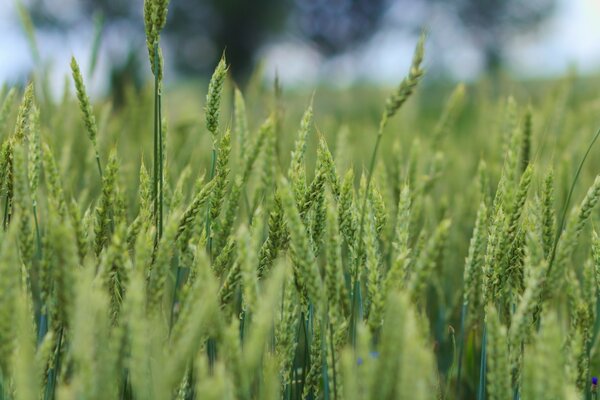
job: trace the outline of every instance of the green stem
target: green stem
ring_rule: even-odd
[[[321,364],[323,384],[323,400],[330,400],[330,390],[328,365],[327,352],[327,342],[326,327],[326,323],[328,324],[327,318],[323,318],[323,321],[321,331]]]
[[[350,335],[351,343],[353,347],[356,345],[357,328],[357,324],[360,319],[362,319],[362,297],[360,283],[357,278],[354,282],[352,299],[351,314],[351,330]]]
[[[7,194],[5,197],[4,215],[3,220],[3,226],[5,231],[6,231],[8,227],[8,223],[10,222],[9,215],[9,211],[11,200],[9,195]]]
[[[57,374],[60,370],[60,362],[61,360],[60,355],[62,346],[63,334],[63,330],[61,327],[59,330],[57,344],[55,352],[55,366],[48,371],[48,381],[45,392],[44,396],[44,400],[50,400],[54,399],[55,395],[55,391],[57,378]]]
[[[39,228],[39,222],[37,212],[37,206],[36,202],[34,202],[32,207],[36,234],[37,255],[37,259],[41,261],[42,251],[42,247],[41,236]]]
[[[360,295],[360,285],[358,281],[360,264],[362,260],[362,256],[364,241],[363,242],[364,224],[366,213],[367,203],[369,196],[369,191],[371,183],[377,155],[383,133],[383,128],[385,127],[387,119],[384,116],[381,121],[374,148],[370,160],[364,197],[361,211],[361,215],[359,227],[358,243],[357,264],[355,270],[355,276],[353,277],[355,290],[354,291],[354,296]],[[355,336],[357,320],[355,315],[356,310],[354,309],[356,301],[353,301],[352,319],[351,330],[351,335],[353,346],[355,345]]]
[[[184,279],[184,271],[180,264],[178,256],[177,258],[176,279],[174,288],[170,310],[169,336],[170,336],[175,320],[175,308],[178,302],[178,291]]]
[[[361,212],[361,215],[359,227],[359,236],[358,234],[359,244],[358,259],[360,263],[363,248],[363,243],[362,236],[364,232],[364,222],[366,214],[367,202],[368,200],[370,187],[372,179],[373,172],[375,165],[376,159],[382,136],[382,131],[381,128],[379,133],[378,133],[374,149],[371,158],[368,171],[367,180],[364,196]]]
[[[101,179],[102,179],[103,176],[101,164],[99,153],[97,147],[97,145],[95,145],[95,157],[98,171]]]
[[[336,364],[335,351],[334,341],[333,328],[331,324],[329,324],[330,347],[331,349],[332,358],[331,362],[332,367],[333,391],[333,396],[334,400],[338,400],[337,389]]]
[[[211,225],[211,207],[209,202],[206,213],[206,224],[205,228],[207,237],[207,252],[209,256],[209,259],[212,259],[212,248]],[[214,145],[213,147],[211,158],[210,175],[210,180],[214,179],[216,165],[217,151]]]
[[[153,187],[153,214],[155,221],[156,232],[155,239],[155,245],[158,244],[159,235],[158,210],[159,206],[158,205],[159,175],[159,145],[160,147],[159,139],[158,124],[159,126],[158,117],[158,90],[159,85],[158,70],[158,43],[155,41],[154,46],[154,78],[154,146],[153,169],[154,174]]]
[[[159,238],[162,237],[163,231],[163,215],[164,193],[164,165],[163,142],[162,119],[162,95],[159,81],[159,85],[157,101],[157,119],[156,123],[158,127],[158,135],[159,167],[159,215],[158,224]]]
[[[485,392],[486,374],[487,350],[486,352],[487,346],[487,326],[484,322],[482,337],[482,346],[480,364],[480,373],[478,387],[477,400],[485,400]]]
[[[460,400],[461,384],[462,362],[462,357],[464,349],[465,336],[465,332],[466,314],[468,310],[468,306],[465,301],[462,306],[461,314],[461,318],[459,334],[459,343],[457,365],[456,390],[456,398]]]

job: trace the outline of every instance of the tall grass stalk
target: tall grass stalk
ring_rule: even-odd
[[[363,239],[365,219],[367,208],[367,204],[370,194],[370,188],[379,149],[384,130],[390,118],[394,116],[401,107],[412,94],[423,76],[424,72],[421,66],[424,55],[424,50],[425,34],[422,33],[414,53],[408,76],[402,81],[396,91],[387,99],[385,109],[380,122],[375,144],[372,152],[367,172],[367,178],[366,185],[363,197],[360,217],[358,238],[359,238],[357,262],[356,271],[358,271],[362,262],[364,241]],[[360,286],[357,273],[352,277],[353,283],[353,299],[359,300],[360,295]],[[357,315],[356,301],[353,301],[352,318],[352,331],[351,335],[354,344],[355,333],[356,329]]]
[[[558,243],[564,229],[566,220],[568,215],[568,210],[570,206],[571,199],[584,164],[595,143],[600,136],[600,127],[594,135],[591,141],[587,147],[583,157],[579,163],[576,171],[571,183],[562,211],[560,221],[557,228],[557,232],[554,240],[547,270],[547,274],[550,275],[555,259]]]
[[[161,90],[161,74],[159,69],[160,59],[159,45],[157,40],[154,44],[153,72],[154,70],[154,183],[153,188],[154,210],[156,233],[156,244],[163,235],[163,204],[164,200],[163,185],[163,158],[162,113]]]

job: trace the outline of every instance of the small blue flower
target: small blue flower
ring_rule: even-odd
[[[595,375],[593,378],[592,376],[592,385],[596,386],[598,383],[598,379]]]
[[[370,353],[369,351],[369,356],[374,359],[378,358],[379,357],[379,353],[376,351],[371,351]],[[357,365],[361,366],[364,362],[363,358],[362,357],[358,357],[357,360]]]

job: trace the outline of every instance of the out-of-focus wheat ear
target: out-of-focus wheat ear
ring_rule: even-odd
[[[258,395],[259,398],[267,400],[277,400],[281,398],[280,389],[280,381],[278,371],[276,358],[267,352],[263,360],[263,366],[261,376],[261,383]]]
[[[322,284],[320,275],[310,243],[307,231],[301,219],[300,214],[295,201],[292,189],[286,180],[283,177],[280,182],[282,203],[287,221],[287,225],[290,233],[290,246],[296,281],[297,286],[306,290],[308,297],[308,301],[312,302],[315,307],[321,305],[323,292],[321,291]]]
[[[31,123],[28,138],[28,173],[30,192],[33,207],[37,209],[37,194],[39,186],[42,165],[41,144],[40,110],[34,106],[31,116]]]
[[[356,214],[354,185],[354,173],[352,169],[349,169],[346,173],[343,180],[338,203],[338,216],[339,228],[343,238],[349,248],[352,258],[356,257],[358,240],[357,235],[357,225],[358,223]]]
[[[398,203],[391,249],[392,261],[398,256],[408,251],[409,251],[410,225],[411,217],[411,192],[408,185],[404,185],[401,190]]]
[[[262,156],[262,166],[260,169],[260,181],[255,192],[253,206],[254,210],[262,202],[264,208],[267,214],[271,210],[273,197],[270,195],[273,192],[275,180],[277,163],[276,155],[277,145],[277,140],[275,126],[273,124],[273,129],[269,129],[265,138],[264,149]]]
[[[374,305],[376,294],[380,291],[381,265],[379,246],[374,219],[371,212],[367,219],[367,226],[363,240],[365,241],[365,263],[366,271],[367,289],[365,298],[366,302],[366,316],[368,319],[371,309]]]
[[[34,326],[31,312],[32,306],[30,296],[22,288],[17,295],[15,314],[16,324],[16,340],[15,349],[13,354],[12,373],[14,381],[15,398],[22,400],[38,400],[41,389],[40,375],[35,372],[35,345]]]
[[[424,72],[421,65],[424,57],[424,49],[426,37],[425,33],[421,33],[420,37],[416,46],[408,75],[402,81],[396,90],[390,95],[386,101],[385,109],[381,123],[381,129],[386,125],[388,120],[396,114],[401,107],[412,94],[423,76]]]
[[[71,67],[73,79],[75,84],[76,92],[83,118],[83,121],[87,130],[88,136],[92,144],[95,155],[97,167],[101,177],[102,175],[102,170],[97,141],[97,136],[98,130],[96,121],[89,98],[87,94],[82,75],[78,64],[75,58],[72,56],[71,63]]]
[[[262,232],[258,231],[257,226],[253,226],[251,233],[243,224],[238,231],[238,261],[241,266],[241,275],[243,293],[242,294],[243,308],[245,312],[249,314],[254,313],[257,301],[259,291],[258,284],[258,277],[256,272],[257,260],[257,250],[254,245],[252,236],[260,235]],[[254,219],[255,223],[260,219]]]
[[[94,227],[95,239],[94,248],[97,258],[103,249],[109,242],[110,237],[114,229],[115,205],[115,198],[117,191],[117,178],[119,169],[119,165],[115,151],[113,150],[110,155],[106,170],[102,180],[102,191],[101,196],[95,211],[96,219]]]
[[[498,263],[495,286],[497,290],[501,292],[507,292],[511,290],[513,281],[518,280],[519,270],[518,265],[523,243],[519,240],[519,236],[523,234],[521,217],[525,209],[524,205],[526,200],[533,173],[533,166],[529,164],[525,171],[521,176],[519,185],[516,191],[512,190],[512,203],[506,209],[508,213],[503,224],[500,229],[495,257]]]
[[[0,368],[3,376],[10,376],[10,368],[15,347],[16,331],[16,327],[12,319],[16,311],[20,282],[19,278],[20,274],[20,265],[18,252],[16,244],[18,236],[18,228],[16,224],[11,224],[7,232],[1,233],[2,240],[0,256],[0,271],[2,278],[0,282]]]
[[[213,73],[210,81],[206,98],[205,114],[206,126],[212,137],[214,147],[218,147],[219,122],[222,91],[227,74],[228,68],[226,63],[225,54],[223,54]]]
[[[176,240],[179,241],[180,245],[186,244],[192,236],[194,224],[199,216],[203,206],[209,201],[212,192],[215,185],[216,180],[212,180],[203,186],[199,186],[190,204],[186,209],[181,216],[178,224]]]
[[[340,359],[342,383],[343,383],[342,390],[343,396],[342,398],[349,400],[358,400],[361,398],[358,383],[360,378],[359,371],[360,366],[358,365],[355,353],[351,348],[347,348],[342,351]]]
[[[136,269],[132,274],[131,279],[127,288],[127,297],[124,304],[124,313],[127,317],[128,325],[127,333],[131,351],[127,367],[129,370],[129,375],[133,391],[138,396],[145,398],[151,398],[151,394],[153,386],[153,382],[148,379],[151,366],[151,358],[153,354],[152,341],[155,331],[151,326],[152,321],[148,317],[146,313],[146,293],[144,273],[142,269]],[[149,242],[152,243],[152,237]]]
[[[269,215],[268,230],[268,234],[267,238],[260,248],[259,255],[258,276],[260,278],[270,270],[280,251],[286,248],[288,239],[289,240],[283,208],[278,190],[276,189],[273,196],[273,208]]]
[[[110,313],[112,324],[115,325],[119,319],[123,301],[128,284],[132,267],[127,248],[126,237],[126,224],[120,223],[116,228],[114,233],[111,238],[111,242],[102,256],[98,273],[101,280],[109,296],[110,306]]]
[[[406,296],[397,292],[393,292],[388,295],[384,326],[381,335],[381,339],[376,353],[372,352],[365,356],[375,360],[368,360],[371,364],[370,385],[371,398],[403,398],[426,399],[431,397],[434,374],[434,359],[426,339],[427,335],[420,323],[414,309]],[[363,365],[367,366],[367,360],[363,359]],[[415,374],[416,369],[419,373]]]
[[[14,150],[14,140],[6,140],[2,148],[2,154],[0,175],[2,179],[1,182],[1,191],[3,192],[5,199],[4,209],[2,226],[4,230],[6,230],[10,221],[12,210],[12,205],[14,194],[14,158],[13,154]]]
[[[257,303],[255,315],[252,322],[252,328],[247,335],[246,343],[244,349],[242,364],[244,373],[255,376],[258,369],[264,356],[264,348],[269,338],[269,334],[272,328],[276,309],[273,305],[281,303],[281,288],[287,272],[287,265],[283,263],[274,268],[262,291]]]
[[[294,357],[298,343],[296,336],[299,320],[298,313],[300,308],[297,299],[297,293],[291,278],[291,274],[287,274],[284,284],[282,297],[281,312],[276,321],[275,328],[275,354],[279,361],[280,376],[282,377],[282,384],[284,391],[291,383],[291,369],[294,362]]]
[[[248,181],[254,165],[259,155],[263,149],[266,138],[269,134],[270,130],[274,129],[274,123],[273,119],[269,116],[263,123],[259,128],[258,134],[254,142],[249,148],[245,158],[244,163],[242,170],[242,181],[245,185]]]
[[[238,152],[240,163],[242,163],[246,156],[246,148],[248,140],[249,131],[248,126],[248,121],[245,101],[242,92],[236,86],[234,94],[234,105],[235,125],[235,129],[234,131],[238,145]]]
[[[89,249],[89,234],[86,226],[82,217],[82,214],[76,201],[72,200],[69,204],[69,214],[71,223],[76,236],[76,240],[79,258],[81,264],[83,265],[84,261]]]
[[[526,110],[525,114],[523,118],[522,127],[521,141],[520,160],[520,172],[523,173],[529,164],[531,159],[532,137],[532,111],[530,105]]]
[[[310,186],[308,198],[305,202],[305,207],[310,207],[311,212],[308,220],[314,254],[318,255],[322,246],[321,240],[325,227],[325,196],[326,190],[325,185],[327,173],[327,167],[323,150],[319,148],[317,156],[317,161],[315,177]]]
[[[307,143],[307,138],[312,126],[313,118],[313,105],[312,99],[303,115],[297,135],[297,136],[291,156],[290,166],[288,172],[288,178],[291,183],[296,201],[297,204],[301,204],[306,194],[307,188],[305,163],[304,160]]]
[[[545,284],[547,269],[547,262],[543,261],[540,265],[534,266],[530,276],[526,284],[526,288],[512,317],[511,325],[508,333],[511,345],[518,346],[525,341],[527,341],[532,332],[532,323],[536,308],[541,306],[540,302],[543,288]]]
[[[249,376],[243,371],[242,360],[242,349],[240,337],[240,319],[235,317],[223,328],[223,336],[220,342],[222,346],[222,355],[220,357],[227,366],[228,371],[230,371],[234,387],[235,395],[243,397],[249,390]]]
[[[473,316],[480,315],[483,300],[481,291],[483,279],[483,274],[486,239],[488,212],[485,202],[482,201],[479,206],[475,224],[470,242],[468,253],[465,262],[465,266],[463,276],[463,301],[468,307],[466,322],[470,321]]]
[[[53,357],[53,353],[56,341],[56,335],[52,332],[48,332],[39,340],[39,343],[35,353],[35,367],[33,371],[37,376],[36,380],[41,383],[45,380],[48,372],[49,366],[52,362]],[[33,373],[30,370],[29,373]]]
[[[14,137],[17,142],[22,142],[24,139],[29,125],[30,117],[30,113],[33,106],[34,94],[34,87],[32,82],[28,84],[25,90],[21,104],[18,112],[15,126]]]
[[[556,218],[554,206],[554,175],[553,170],[550,170],[545,177],[544,182],[542,196],[542,227],[543,249],[545,258],[548,259],[552,251],[552,247],[554,242],[554,237],[556,230]]]
[[[70,224],[66,221],[60,221],[55,217],[51,217],[48,222],[47,241],[48,245],[44,252],[44,256],[47,256],[49,279],[53,286],[55,296],[57,319],[56,324],[67,328],[73,315],[76,286],[76,283],[79,260],[77,250],[75,234]]]
[[[433,234],[420,254],[416,262],[409,284],[409,291],[412,297],[413,301],[419,301],[422,297],[422,292],[426,286],[436,266],[437,261],[439,260],[445,246],[451,224],[451,221],[446,219],[441,222],[436,228]]]
[[[341,189],[340,186],[341,185],[339,175],[338,175],[335,162],[324,137],[321,137],[319,142],[320,150],[322,151],[323,155],[324,170],[326,170],[327,182],[336,201],[339,199]]]
[[[515,134],[518,130],[518,105],[513,95],[509,95],[506,99],[505,103],[501,105],[502,109],[502,123],[501,130],[503,142],[502,153],[507,154],[511,149],[511,140],[515,138]]]
[[[459,83],[452,92],[445,105],[441,115],[433,131],[432,143],[433,149],[438,149],[441,141],[449,132],[456,119],[457,115],[461,112],[465,101],[466,88],[463,83]]]
[[[487,353],[487,389],[490,400],[498,400],[511,398],[513,393],[511,387],[511,373],[509,359],[509,351],[506,328],[500,322],[497,312],[493,306],[488,306],[486,310],[486,317],[488,334]]]
[[[146,167],[143,158],[140,165],[139,180],[139,187],[138,191],[139,195],[139,215],[146,220],[150,220],[152,213],[152,185],[150,176]]]
[[[0,107],[0,135],[4,136],[5,127],[13,106],[14,101],[16,97],[17,92],[15,88],[11,88],[9,92],[6,95],[2,104],[2,107]]]
[[[497,289],[498,271],[494,267],[495,259],[499,245],[499,232],[505,220],[504,214],[501,207],[491,219],[488,229],[488,234],[486,248],[483,261],[483,270],[482,291],[483,305],[485,306],[493,300]]]
[[[222,204],[225,194],[225,190],[229,183],[229,161],[231,150],[231,139],[230,130],[228,129],[221,139],[218,148],[218,153],[216,161],[215,176],[215,183],[211,197],[210,210],[211,221],[214,223],[220,214],[222,208]]]
[[[16,220],[19,226],[19,236],[18,241],[22,262],[30,273],[33,266],[35,252],[33,232],[31,224],[31,203],[29,191],[29,185],[27,176],[26,152],[23,145],[17,144],[14,149],[14,204]]]
[[[481,198],[486,204],[487,206],[491,206],[491,199],[489,178],[489,174],[487,164],[482,158],[479,162],[477,172],[477,185]]]
[[[596,290],[600,295],[600,237],[595,229],[592,232],[592,257],[594,264],[594,270],[595,272],[594,277],[596,285]]]
[[[109,312],[109,300],[103,290],[93,281],[93,269],[89,269],[79,275],[73,300],[72,336],[70,342],[69,350],[73,361],[77,365],[86,365],[88,368],[80,368],[75,371],[71,381],[67,388],[76,397],[87,395],[98,396],[114,396],[118,392],[117,387],[109,387],[115,376],[116,372],[110,361],[115,357],[114,348],[111,344]],[[59,394],[66,388],[59,386]]]
[[[322,357],[321,344],[327,339],[322,337],[322,322],[319,317],[314,317],[312,325],[312,334],[310,337],[310,344],[309,355],[310,363],[304,380],[303,391],[303,398],[310,398],[311,395],[317,398],[321,398],[321,390],[326,388],[320,386],[324,386],[325,382],[319,382],[323,363]]]
[[[48,192],[49,202],[53,204],[54,209],[58,212],[61,217],[66,216],[66,210],[67,210],[65,197],[62,182],[56,161],[52,151],[48,145],[44,143],[42,155],[46,187]]]
[[[224,211],[221,212],[222,216],[218,226],[218,230],[215,234],[215,250],[218,254],[226,245],[229,238],[237,217],[240,205],[240,198],[243,184],[241,176],[237,175],[234,180],[230,190],[226,201],[224,205]]]
[[[344,308],[349,311],[349,304],[344,304],[348,301],[344,294],[345,284],[344,279],[342,261],[342,245],[336,213],[332,200],[327,201],[326,216],[326,231],[325,252],[327,260],[325,274],[325,287],[327,292],[328,312],[330,320],[334,320],[344,315]]]
[[[560,321],[555,312],[544,314],[539,331],[530,345],[526,349],[527,355],[524,359],[524,365],[521,398],[528,399],[544,398],[548,393],[552,393],[561,398],[575,399],[579,396],[567,396],[569,392],[574,391],[573,383],[569,382],[565,369],[566,362],[564,352],[555,350],[564,346],[565,339],[562,334]]]
[[[218,283],[212,274],[207,259],[196,269],[197,276],[190,291],[190,293],[182,307],[179,317],[172,331],[170,348],[171,356],[166,359],[165,386],[161,391],[160,397],[168,398],[185,373],[190,362],[195,358],[204,342],[206,337],[222,335],[224,323],[219,312],[217,289],[218,291]],[[257,346],[261,352],[263,347]]]
[[[41,60],[39,49],[35,33],[35,28],[29,12],[27,8],[21,1],[17,1],[16,6],[19,16],[20,22],[24,30],[26,35],[27,41],[33,60],[37,66],[40,66]]]
[[[207,360],[201,359],[194,363],[196,371],[195,388],[195,393],[201,393],[203,399],[210,400],[235,399],[238,387],[233,379],[229,370],[230,366],[226,366],[224,362],[218,362],[210,369]]]
[[[163,303],[166,284],[169,277],[169,272],[171,268],[171,261],[176,249],[174,244],[176,240],[179,224],[179,213],[176,213],[167,223],[164,235],[160,238],[148,279],[148,313],[151,315],[156,315],[161,312],[161,308]]]
[[[600,198],[600,176],[597,176],[594,182],[588,190],[583,200],[579,206],[573,209],[566,223],[566,227],[560,236],[555,242],[553,248],[554,249],[550,256],[548,271],[548,278],[546,287],[544,291],[544,297],[547,298],[559,289],[567,267],[568,261],[576,246],[579,238],[590,216],[593,209]],[[556,257],[551,257],[554,252]]]
[[[371,200],[373,211],[373,216],[375,224],[375,228],[378,238],[383,241],[385,239],[383,236],[387,227],[388,215],[384,198],[377,185],[374,185],[371,194]]]

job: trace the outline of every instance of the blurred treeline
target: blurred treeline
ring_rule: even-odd
[[[555,0],[420,0],[179,0],[170,2],[165,38],[170,57],[180,77],[207,76],[224,50],[230,63],[232,76],[239,82],[246,82],[265,44],[292,38],[308,43],[326,57],[334,56],[360,47],[386,24],[399,25],[394,27],[410,33],[420,29],[435,30],[444,27],[430,26],[431,20],[396,20],[388,16],[394,5],[410,14],[411,9],[427,10],[420,15],[444,14],[446,18],[435,20],[459,26],[468,40],[478,48],[484,58],[486,71],[494,72],[501,68],[507,42],[513,35],[535,29],[554,12]],[[143,51],[142,0],[123,1],[105,0],[24,0],[32,17],[35,27],[47,31],[66,31],[85,24],[100,23],[103,30],[117,29],[121,38],[125,34],[130,47],[128,56],[112,59],[113,84],[122,84],[121,75],[140,75]]]

